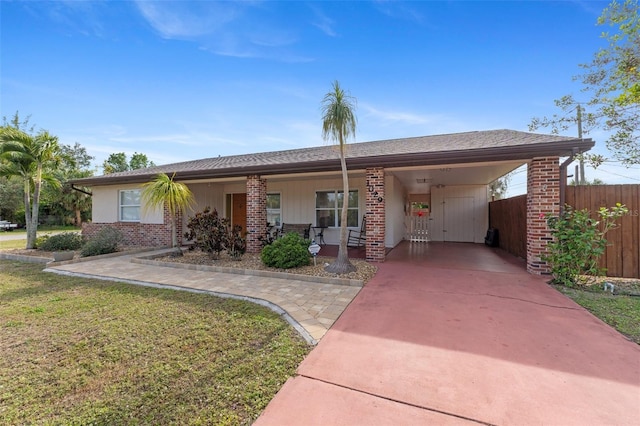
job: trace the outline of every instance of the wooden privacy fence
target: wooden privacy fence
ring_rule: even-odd
[[[494,201],[489,204],[490,227],[498,229],[499,247],[518,257],[526,259],[526,195],[521,195],[515,197]]]
[[[629,209],[628,213],[616,222],[619,226],[615,229],[608,232],[605,237],[608,244],[607,250],[600,260],[600,266],[606,268],[608,276],[635,278],[640,278],[640,185],[594,185],[590,186],[568,186],[566,190],[566,203],[577,209],[585,208],[592,212],[592,217],[596,217],[597,210],[601,207],[611,207],[618,202],[623,204]]]
[[[566,186],[566,204],[571,205],[575,210],[588,209],[595,218],[600,207],[610,207],[619,202],[628,208],[629,212],[616,222],[619,226],[615,229],[610,231],[605,237],[608,243],[607,250],[600,260],[600,266],[607,269],[607,276],[631,278],[640,278],[640,185],[591,185],[587,186]],[[501,248],[519,257],[526,258],[526,194],[508,199],[494,201],[489,204],[490,226],[499,230],[499,244]]]

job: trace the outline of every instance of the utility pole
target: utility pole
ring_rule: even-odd
[[[580,172],[579,181],[577,175],[575,179],[576,185],[586,185],[585,172],[584,159],[582,153],[579,160]],[[582,109],[580,103],[577,106],[577,116],[578,136],[581,140],[583,136],[582,125]]]

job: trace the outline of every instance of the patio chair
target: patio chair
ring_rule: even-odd
[[[310,236],[310,230],[312,225],[311,223],[305,224],[282,223],[280,234],[281,237],[288,233],[292,232],[296,233],[306,240],[309,240]]]
[[[361,227],[359,231],[350,230],[348,236],[347,246],[350,247],[358,248],[365,245],[366,239],[366,216],[363,216]]]

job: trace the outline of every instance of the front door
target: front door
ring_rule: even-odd
[[[246,215],[247,211],[246,206],[246,193],[235,193],[231,195],[231,214],[232,226],[239,225],[242,227],[242,231],[246,231]]]

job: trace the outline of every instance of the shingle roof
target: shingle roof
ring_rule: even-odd
[[[388,167],[447,164],[522,159],[544,156],[571,156],[572,150],[587,151],[595,144],[591,139],[582,139],[553,135],[538,134],[509,130],[491,130],[375,141],[349,144],[346,151],[347,165],[351,170],[375,166]],[[245,176],[249,174],[266,175],[340,170],[338,151],[335,146],[328,145],[317,147],[201,159],[76,180],[72,182],[79,185],[105,185],[127,182],[135,183],[147,181],[159,173],[174,174],[180,180]]]

